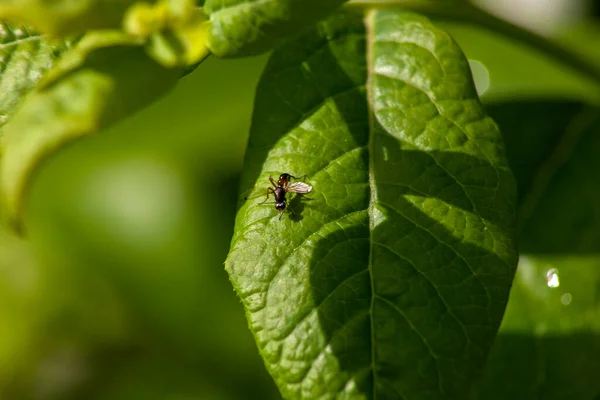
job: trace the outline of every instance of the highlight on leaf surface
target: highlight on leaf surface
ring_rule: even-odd
[[[87,35],[45,77],[43,83],[27,95],[16,113],[3,128],[2,147],[3,156],[0,162],[0,179],[3,198],[11,218],[17,222],[22,211],[23,195],[32,173],[41,160],[71,140],[97,132],[120,119],[147,105],[163,94],[175,84],[182,73],[182,68],[164,68],[148,56],[138,40],[116,31],[98,31]]]
[[[249,324],[266,365],[285,398],[466,398],[484,363],[502,319],[516,266],[515,233],[516,188],[504,154],[504,146],[497,125],[486,115],[478,99],[466,59],[449,35],[433,26],[426,18],[397,9],[371,10],[366,16],[342,11],[286,43],[274,52],[259,83],[240,191],[263,190],[268,177],[280,174],[307,175],[306,182],[313,186],[309,201],[290,201],[294,213],[278,221],[276,210],[251,200],[241,202],[226,267],[236,291],[243,301]]]

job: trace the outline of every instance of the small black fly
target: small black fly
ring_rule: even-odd
[[[292,193],[305,194],[312,191],[312,186],[300,181],[290,182],[292,179],[296,180],[299,179],[287,173],[284,173],[279,176],[277,183],[271,176],[269,179],[273,187],[267,187],[266,199],[261,204],[267,201],[270,195],[273,194],[275,198],[275,206],[276,210],[280,211],[280,220],[287,205],[286,193]],[[290,211],[294,216],[293,211]]]

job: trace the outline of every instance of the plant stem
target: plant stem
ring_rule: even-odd
[[[600,86],[600,68],[595,64],[577,52],[572,51],[553,41],[495,16],[483,10],[464,1],[434,0],[353,0],[348,3],[348,7],[373,8],[400,8],[415,11],[439,19],[458,21],[482,27],[522,43],[526,44],[539,51],[545,55],[585,76]]]

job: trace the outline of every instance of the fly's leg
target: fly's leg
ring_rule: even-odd
[[[274,188],[277,188],[278,186],[277,184],[272,177],[269,177],[269,179]]]
[[[295,216],[295,215],[291,208],[288,207],[288,205],[287,201],[285,202],[286,206],[285,210],[281,210],[280,212],[279,219],[280,221],[285,211],[286,210],[287,210],[291,213],[294,218]]]
[[[262,204],[265,203],[268,199],[270,194],[273,193],[274,195],[274,190],[271,188],[267,188],[266,191],[266,197],[264,201],[258,204]]]

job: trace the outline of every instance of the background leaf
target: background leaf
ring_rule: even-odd
[[[527,44],[493,31],[483,26],[466,25],[459,22],[435,21],[436,24],[451,34],[471,61],[479,64],[487,78],[486,88],[480,97],[484,103],[501,104],[517,101],[525,101],[529,103],[528,99],[561,99],[564,104],[568,100],[591,104],[598,104],[598,83],[585,74],[566,63],[561,63],[554,57]],[[579,54],[589,54],[595,39],[586,45],[588,52]],[[572,42],[568,48],[575,47]]]
[[[241,204],[226,268],[244,304],[251,327],[266,364],[286,398],[340,397],[345,398],[464,398],[491,345],[502,317],[516,262],[514,239],[515,185],[504,156],[501,136],[495,124],[485,115],[475,93],[468,64],[453,40],[422,17],[394,10],[370,12],[365,23],[360,14],[338,14],[275,51],[259,84],[241,188],[243,193],[263,196],[268,176],[286,172],[307,176],[306,181],[315,187],[310,200],[290,196],[289,208],[294,211],[279,220],[272,204],[251,200]]]
[[[188,67],[198,63],[208,56],[207,39],[208,32],[207,23],[207,17],[203,11],[197,7],[195,0],[160,0],[153,4],[138,2],[127,11],[123,25],[126,32],[134,36],[147,39],[147,52],[157,61],[163,65],[169,67],[179,66]]]
[[[117,120],[128,115],[151,102],[171,88],[183,72],[181,68],[168,69],[160,66],[146,54],[142,46],[130,38],[117,32],[100,32],[87,35],[48,76],[45,83],[29,94],[16,114],[4,128],[2,168],[2,187],[6,204],[13,218],[18,218],[24,191],[32,172],[41,159],[73,139],[96,132]]]
[[[598,168],[597,154],[600,149],[600,139],[597,133],[600,128],[600,110],[576,102],[554,101],[549,100],[536,102],[531,100],[511,103],[497,104],[488,107],[491,114],[495,116],[503,128],[509,161],[519,183],[519,246],[522,254],[596,254],[600,235],[598,228],[600,196],[600,191],[595,172]]]
[[[530,399],[535,398],[552,400],[583,399],[595,399],[600,392],[600,384],[597,379],[600,368],[600,299],[598,295],[600,284],[600,275],[598,271],[600,260],[599,256],[565,255],[526,255],[521,256],[507,311],[477,391],[476,399]],[[548,278],[556,270],[557,281],[552,282]]]
[[[25,94],[35,87],[46,71],[52,67],[63,53],[72,46],[75,40],[50,40],[43,35],[38,34],[23,26],[15,26],[0,21],[0,128],[6,123]]]
[[[0,0],[0,19],[7,20],[20,24],[30,25],[40,32],[59,36],[76,33],[82,33],[91,29],[120,28],[124,11],[137,0],[79,0],[75,1],[69,0]]]
[[[47,289],[36,294],[44,306],[30,300],[22,313],[16,300],[0,303],[0,314],[6,307],[5,330],[21,347],[12,344],[10,353],[20,356],[1,360],[0,380],[12,370],[18,374],[0,389],[1,399],[132,399],[199,398],[233,400],[248,398],[248,392],[261,399],[282,399],[257,352],[240,304],[223,269],[233,229],[238,179],[251,118],[253,93],[266,59],[220,60],[214,56],[201,64],[196,72],[178,82],[172,91],[155,103],[97,135],[76,141],[51,157],[35,175],[27,200],[26,226],[40,263],[33,276],[47,282]],[[0,275],[27,277],[30,269],[16,259]],[[34,338],[21,334],[21,326],[32,318],[45,323],[34,327]],[[9,284],[20,284],[22,279],[9,280]],[[0,241],[0,259],[5,253]]]
[[[277,0],[273,1],[253,0],[207,0],[204,7],[211,20],[210,30],[209,47],[214,54],[221,57],[237,57],[257,54],[272,50],[280,40],[308,27],[326,16],[348,0]]]
[[[600,111],[573,101],[531,99],[526,101],[491,104],[488,109],[502,127],[507,145],[507,154],[520,187],[520,228],[519,241],[521,257],[507,312],[482,380],[478,386],[477,399],[532,398],[557,399],[593,399],[600,391],[597,375],[600,357],[600,299],[598,290],[600,286],[600,258],[598,254],[600,188],[597,177],[598,164]]]

